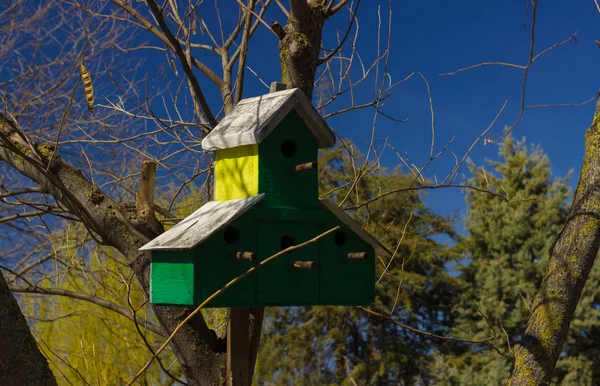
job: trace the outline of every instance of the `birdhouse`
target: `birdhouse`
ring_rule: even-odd
[[[317,149],[333,147],[336,137],[300,89],[292,89],[243,100],[202,141],[203,150],[215,151],[214,182],[214,198],[175,226],[141,248],[151,252],[151,303],[197,305],[233,279],[272,255],[291,246],[307,241],[337,226],[339,230],[303,247],[281,256],[236,283],[209,303],[208,307],[232,307],[322,305],[367,305],[373,302],[375,294],[375,255],[390,253],[332,202],[318,199]]]

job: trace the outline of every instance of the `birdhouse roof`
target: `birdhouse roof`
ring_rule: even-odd
[[[235,220],[261,200],[266,195],[262,193],[254,196],[224,201],[211,201],[207,203],[173,227],[139,249],[145,251],[168,250],[191,250],[208,239],[215,233]],[[366,231],[334,203],[328,200],[320,200],[322,206],[330,212],[359,237],[372,246],[378,255],[391,256],[391,252]]]
[[[376,239],[366,231],[355,221],[333,202],[327,199],[323,199],[319,202],[341,221],[345,225],[352,230],[355,234],[373,247],[378,255],[392,257],[392,253]]]
[[[212,235],[237,218],[253,206],[263,198],[265,194],[260,194],[249,197],[224,201],[211,201],[207,203],[173,227],[139,249],[149,251],[158,250],[188,250],[192,249],[208,239]]]
[[[318,141],[319,148],[331,148],[335,143],[335,136],[333,132],[305,95],[300,89],[296,88],[267,94],[257,97],[245,99],[239,102],[231,113],[224,118],[202,141],[203,150],[217,150],[261,143],[286,116],[293,110],[299,114]]]

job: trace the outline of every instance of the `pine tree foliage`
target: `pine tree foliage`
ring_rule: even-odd
[[[568,200],[571,193],[567,178],[554,178],[551,173],[550,162],[539,147],[527,147],[524,139],[520,142],[509,136],[500,146],[500,161],[487,163],[495,171],[469,164],[473,176],[468,183],[496,193],[500,196],[467,191],[466,199],[468,208],[465,223],[468,234],[455,246],[463,259],[464,265],[461,270],[462,296],[457,300],[456,323],[451,331],[455,335],[482,339],[494,336],[493,345],[504,349],[506,358],[493,351],[465,345],[454,345],[450,352],[444,354],[437,350],[434,371],[436,383],[446,385],[504,385],[512,368],[511,348],[520,338],[530,314],[530,304],[541,281],[550,251],[568,215]],[[598,376],[598,338],[594,339],[600,325],[598,280],[600,276],[600,270],[595,267],[572,325],[570,338],[556,372],[555,383],[569,385],[591,385],[594,372]]]

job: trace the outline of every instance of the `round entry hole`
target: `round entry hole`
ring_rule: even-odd
[[[294,237],[287,235],[285,235],[281,238],[280,243],[280,249],[283,250],[284,250],[292,246],[296,245],[296,241]],[[287,252],[290,253],[292,252]]]
[[[288,158],[290,158],[297,152],[297,148],[295,142],[287,139],[282,142],[281,147],[281,151],[284,156]]]
[[[239,242],[240,238],[240,233],[238,229],[233,227],[227,227],[224,232],[224,239],[227,244],[235,244]]]
[[[346,234],[343,232],[339,231],[334,234],[334,239],[335,243],[338,247],[342,247],[345,244],[346,240]]]

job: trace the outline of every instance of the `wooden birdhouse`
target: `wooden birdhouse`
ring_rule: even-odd
[[[151,252],[151,303],[197,305],[230,281],[268,257],[291,246],[307,241],[336,226],[341,226],[339,230],[320,239],[316,242],[281,256],[235,284],[210,303],[208,307],[326,305],[369,305],[375,298],[375,255],[390,253],[332,202],[318,199],[317,149],[333,147],[335,135],[299,88],[242,100],[235,108],[202,142],[203,150],[216,151],[214,199],[206,204],[172,228],[141,248]]]

